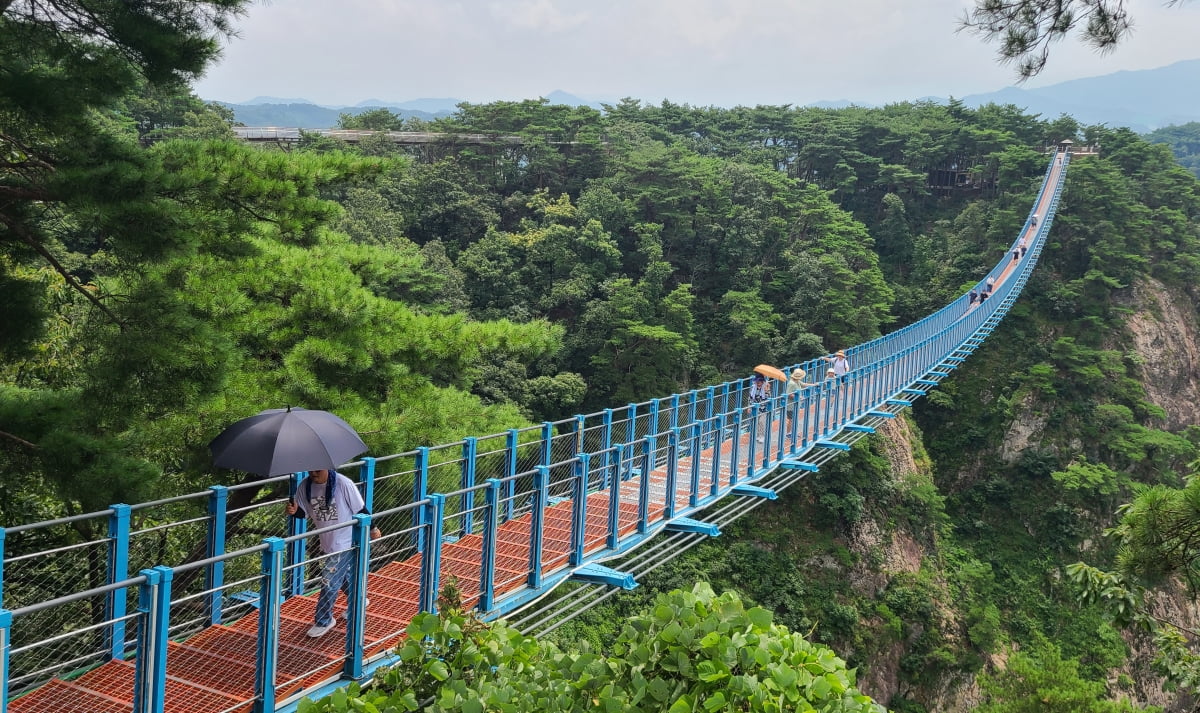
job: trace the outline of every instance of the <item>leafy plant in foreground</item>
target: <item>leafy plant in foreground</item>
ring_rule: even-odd
[[[319,702],[302,702],[299,713],[332,713],[354,710],[382,713],[397,713],[420,709],[469,713],[532,711],[668,711],[672,713],[734,711],[762,712],[881,713],[884,709],[854,687],[854,674],[834,652],[772,622],[772,613],[759,607],[747,609],[735,593],[716,595],[706,583],[698,583],[689,593],[677,590],[657,597],[650,612],[630,619],[607,656],[587,649],[564,653],[553,644],[529,638],[500,623],[487,626],[455,605],[456,591],[444,591],[440,614],[419,614],[408,628],[406,641],[396,652],[402,662],[377,675],[374,687],[366,692],[355,685]]]

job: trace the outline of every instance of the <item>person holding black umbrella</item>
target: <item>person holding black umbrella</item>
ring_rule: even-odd
[[[289,500],[285,507],[287,514],[293,517],[306,517],[311,520],[314,530],[350,522],[356,513],[370,514],[353,480],[335,471],[320,469],[311,471],[299,484],[295,499]],[[338,592],[343,589],[350,597],[350,583],[355,561],[355,553],[351,550],[352,530],[349,526],[319,534],[321,551],[328,556],[321,567],[321,588],[316,607],[313,626],[307,632],[309,637],[320,637],[335,627],[333,608]],[[381,533],[378,527],[372,527],[371,538],[380,538]],[[370,602],[364,597],[364,607]]]

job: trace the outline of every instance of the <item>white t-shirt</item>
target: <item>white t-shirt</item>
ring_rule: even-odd
[[[296,495],[296,502],[311,521],[314,529],[318,529],[350,521],[364,506],[363,498],[353,482],[348,477],[336,472],[330,472],[330,480],[323,484],[319,484],[312,480],[310,476],[300,482]],[[331,554],[349,549],[352,544],[352,527],[345,527],[333,531],[322,533],[319,537],[322,551],[327,554]],[[334,483],[332,502],[326,502],[330,482]]]

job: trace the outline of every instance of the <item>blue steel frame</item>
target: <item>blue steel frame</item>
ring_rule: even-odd
[[[727,382],[652,401],[641,415],[647,427],[638,428],[639,403],[569,420],[573,434],[569,489],[573,498],[568,564],[543,572],[545,515],[552,483],[554,423],[541,424],[539,462],[530,472],[518,473],[520,429],[505,432],[503,472],[478,484],[478,438],[463,439],[460,509],[449,513],[445,494],[429,492],[430,448],[419,448],[410,454],[414,458],[412,506],[412,521],[421,558],[420,609],[436,612],[446,520],[462,510],[462,533],[472,533],[475,490],[483,492],[479,531],[482,537],[479,610],[488,618],[498,617],[544,594],[581,566],[620,554],[677,521],[691,527],[688,517],[734,491],[753,493],[764,490],[749,484],[781,466],[813,470],[801,457],[816,447],[849,448],[833,438],[844,431],[871,431],[853,422],[869,415],[893,415],[881,410],[885,405],[905,406],[935,386],[977,348],[1009,309],[1036,263],[1058,207],[1070,155],[1057,153],[1048,166],[1041,190],[1020,235],[1036,230],[1018,270],[1000,285],[986,304],[969,311],[965,295],[923,319],[887,335],[845,350],[854,370],[846,377],[771,399],[768,412],[743,418],[742,395],[749,380]],[[105,651],[113,658],[125,657],[125,584],[139,587],[134,713],[162,713],[173,569],[162,565],[142,571],[137,579],[128,580],[131,505],[118,504],[109,508],[106,610]],[[292,519],[284,536],[263,539],[255,711],[293,710],[297,701],[275,701],[274,686],[281,598],[302,594],[305,522]],[[529,571],[525,587],[496,596],[497,528],[516,516],[517,480],[532,479]],[[358,515],[354,524],[355,564],[344,677],[361,680],[389,658],[363,659],[363,598],[369,566],[370,516]],[[221,622],[224,562],[238,553],[226,553],[228,488],[214,486],[207,491],[207,532],[204,599],[208,624]],[[0,607],[0,713],[6,713],[9,696],[9,652],[13,625],[26,613],[88,596],[82,592],[11,611]],[[587,552],[585,538],[589,494],[608,493],[607,533],[602,550]],[[667,468],[664,505],[659,516],[651,517],[650,475],[663,462]],[[375,503],[376,458],[358,462],[365,503]],[[635,478],[637,515],[633,531],[622,535],[621,502],[629,502]],[[1018,236],[988,277],[997,276],[1008,267]],[[599,447],[588,452],[584,435],[591,428],[599,428]],[[0,528],[0,596],[3,591],[5,530]],[[1049,191],[1050,198],[1039,225],[1030,222]],[[711,469],[706,473],[698,454],[712,447]],[[813,372],[823,363],[816,359],[791,367]],[[740,432],[749,428],[748,453],[742,458]],[[817,418],[818,436],[809,442],[811,418]],[[676,503],[680,486],[686,490],[687,506]],[[1052,183],[1057,156],[1063,157],[1058,179]],[[303,473],[288,480],[292,496]],[[669,407],[667,425],[662,424],[662,405]],[[619,423],[625,439],[613,440]],[[295,573],[290,582],[283,581],[288,567]],[[306,693],[318,695],[336,682]]]

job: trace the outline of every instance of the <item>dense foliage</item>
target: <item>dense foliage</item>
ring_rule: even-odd
[[[746,608],[733,592],[717,596],[707,584],[697,583],[690,592],[676,591],[656,596],[652,610],[627,621],[607,652],[596,652],[587,647],[563,652],[555,644],[527,637],[501,623],[486,625],[455,607],[453,592],[444,592],[439,614],[419,614],[407,629],[407,641],[396,651],[401,663],[377,673],[372,687],[364,691],[355,686],[317,702],[303,701],[299,713],[339,713],[345,711],[396,713],[419,710],[469,713],[543,711],[547,713],[599,711],[692,713],[702,711],[873,713],[884,711],[854,687],[854,672],[828,648],[810,643],[803,636],[773,622],[771,613],[759,607]]]
[[[1151,132],[1145,135],[1146,140],[1155,143],[1163,143],[1170,147],[1179,163],[1196,175],[1200,178],[1200,122],[1191,122],[1184,124],[1164,127]]]

